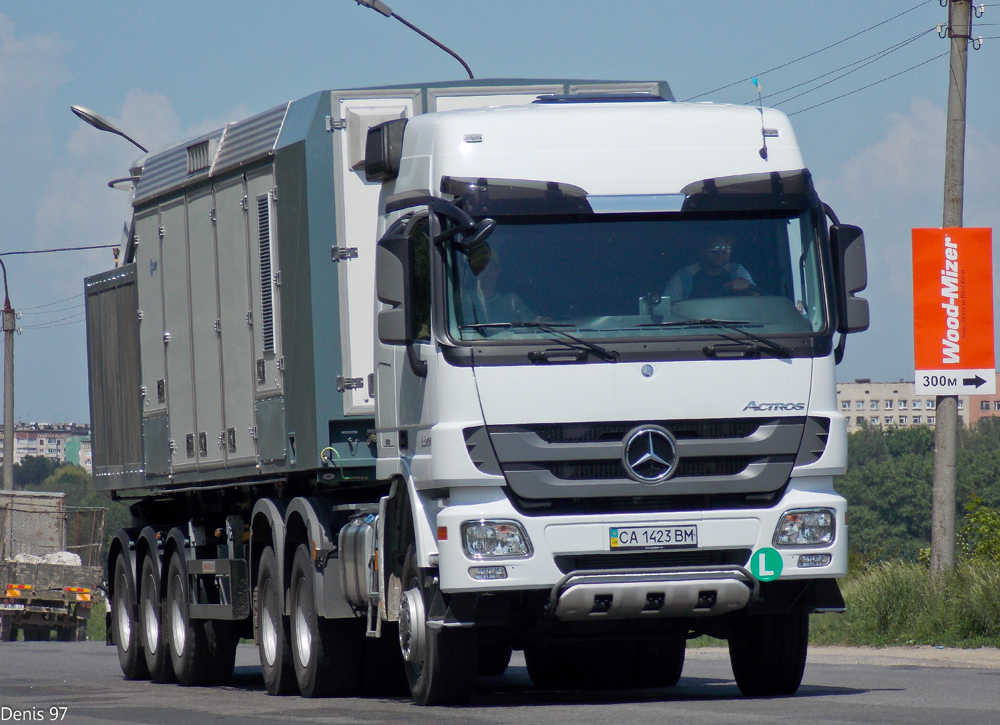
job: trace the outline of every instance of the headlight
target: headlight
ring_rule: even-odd
[[[462,524],[462,535],[466,554],[472,559],[499,558],[526,558],[531,556],[532,551],[529,539],[521,525],[512,521],[467,521]]]
[[[773,542],[775,546],[809,546],[813,547],[830,545],[834,540],[835,516],[834,511],[827,509],[790,511],[784,514],[779,522],[774,535]]]

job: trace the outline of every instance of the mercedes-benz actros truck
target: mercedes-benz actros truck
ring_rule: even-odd
[[[227,681],[240,637],[256,640],[268,693],[346,695],[405,684],[418,704],[457,703],[472,698],[477,675],[502,673],[520,649],[534,685],[544,688],[667,687],[679,680],[688,638],[704,634],[728,640],[736,684],[748,695],[790,694],[802,681],[810,613],[843,610],[837,579],[848,569],[845,501],[833,487],[846,465],[846,424],[836,405],[834,371],[848,336],[868,325],[864,238],[820,201],[786,116],[772,109],[674,101],[666,83],[497,80],[319,92],[142,157],[132,166],[132,211],[118,264],[85,280],[95,485],[130,506],[135,525],[116,533],[109,560],[110,631],[125,676],[193,685]]]

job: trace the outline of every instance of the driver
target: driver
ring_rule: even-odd
[[[700,260],[679,270],[671,277],[664,294],[674,301],[687,299],[731,296],[735,294],[757,294],[751,275],[740,263],[729,262],[734,239],[731,234],[725,233],[710,236],[702,240],[699,248]]]

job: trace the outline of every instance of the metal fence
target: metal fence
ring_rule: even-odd
[[[102,552],[106,510],[102,508],[60,507],[55,510],[41,510],[36,506],[27,506],[15,501],[0,502],[0,560],[12,559],[19,554],[42,556],[62,551],[68,551],[79,555],[84,566],[102,566]]]

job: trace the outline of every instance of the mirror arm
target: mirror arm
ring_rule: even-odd
[[[427,361],[418,358],[415,347],[413,343],[406,344],[408,361],[412,371],[416,376],[426,378],[428,373],[428,365]]]
[[[848,337],[847,333],[841,332],[839,340],[834,352],[835,361],[835,365],[839,365],[842,361],[845,353],[847,337]]]

